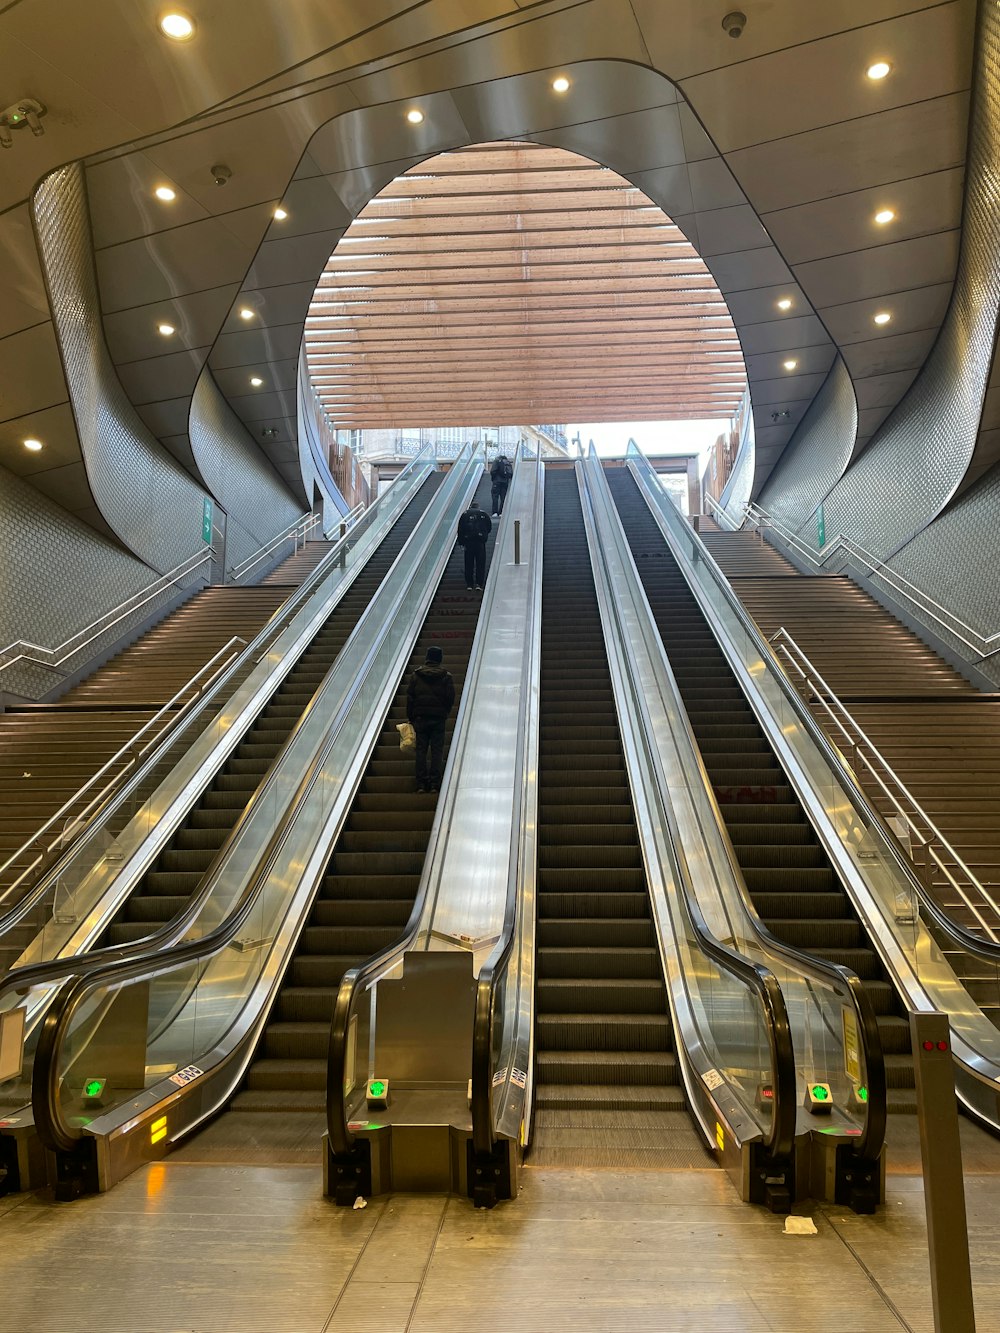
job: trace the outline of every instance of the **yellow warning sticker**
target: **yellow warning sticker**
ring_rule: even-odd
[[[849,1079],[856,1083],[861,1083],[861,1068],[856,1017],[853,1009],[843,1008],[842,1013],[844,1044],[844,1059],[845,1071]]]
[[[717,1122],[716,1125],[716,1139],[717,1145],[720,1151],[724,1151],[725,1143],[724,1131],[721,1123]]]

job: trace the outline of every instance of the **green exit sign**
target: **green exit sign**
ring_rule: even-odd
[[[212,499],[206,496],[203,501],[203,521],[202,534],[203,540],[207,543],[211,543],[213,526],[213,504]]]

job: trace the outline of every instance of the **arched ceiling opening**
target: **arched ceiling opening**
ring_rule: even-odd
[[[530,142],[492,142],[436,155],[401,174],[372,199],[349,226],[327,263],[310,305],[305,338],[311,378],[329,420],[337,428],[385,428],[406,425],[526,424],[552,420],[670,420],[729,417],[746,389],[746,370],[730,311],[707,267],[681,230],[642,190],[608,168],[574,152]]]

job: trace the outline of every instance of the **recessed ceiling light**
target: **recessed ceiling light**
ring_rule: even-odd
[[[792,305],[792,302],[790,298],[783,298],[777,301],[777,307],[779,310],[786,311],[790,309]]]
[[[886,208],[879,211],[874,215],[874,220],[877,224],[884,225],[890,222],[895,218],[894,210]]]
[[[163,322],[158,325],[158,332],[164,336],[169,336],[175,333],[175,327],[169,323]]]
[[[422,123],[424,119],[424,114],[419,110],[415,108],[406,112],[406,120],[411,124],[416,125]]]
[[[286,219],[288,216],[287,212],[283,207],[279,206],[275,208],[273,215],[274,219],[281,221]]]
[[[568,78],[564,76],[557,76],[552,82],[552,89],[558,93],[562,93],[567,92],[570,86],[570,82]]]
[[[159,26],[164,35],[174,41],[186,41],[194,35],[195,29],[195,23],[188,15],[175,11],[163,15],[159,21]]]
[[[888,312],[879,312],[874,315],[873,320],[876,325],[884,325],[891,321],[891,314]]]
[[[877,61],[867,68],[866,73],[868,78],[874,80],[880,80],[887,76],[891,70],[891,65],[885,61]]]
[[[783,366],[786,371],[793,371],[797,366],[797,360],[791,359],[783,361]]]
[[[175,190],[167,186],[160,186],[155,189],[155,196],[159,199],[166,202],[174,200],[176,196]]]
[[[250,377],[250,383],[252,387],[260,387],[263,383],[263,379],[256,376]]]
[[[32,452],[39,452],[43,447],[42,442],[35,438],[27,438],[23,440],[23,446],[28,450]]]
[[[244,320],[249,320],[254,318],[255,313],[252,309],[244,307],[240,309],[239,314],[240,318]]]

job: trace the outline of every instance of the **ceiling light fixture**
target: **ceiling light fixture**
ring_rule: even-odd
[[[176,197],[176,192],[168,186],[160,186],[155,189],[155,196],[162,201],[166,202],[173,201]]]
[[[888,208],[878,211],[874,216],[874,221],[880,225],[884,225],[892,221],[896,216],[893,210]]]
[[[792,305],[791,299],[786,297],[778,300],[777,307],[779,310],[786,311],[790,309]]]
[[[252,309],[244,307],[239,310],[239,317],[245,321],[253,319],[256,313]]]
[[[877,325],[884,325],[891,321],[891,314],[888,312],[879,312],[874,315],[873,322]]]
[[[175,333],[175,327],[169,323],[163,322],[158,325],[158,332],[164,336],[169,336]]]
[[[793,359],[783,361],[783,366],[786,371],[794,371],[797,367],[797,361]]]
[[[27,438],[23,440],[23,446],[28,450],[32,452],[38,452],[42,450],[43,446],[41,441],[35,438]]]
[[[570,88],[570,80],[565,76],[560,75],[553,80],[551,85],[553,90],[558,93],[565,93]]]
[[[162,33],[173,41],[187,41],[195,34],[195,21],[183,13],[175,11],[163,15],[159,21],[159,26]]]
[[[875,62],[867,68],[866,73],[868,78],[876,81],[884,78],[890,73],[892,66],[884,60]]]
[[[263,385],[263,379],[256,376],[250,377],[250,383],[252,387],[259,387]]]
[[[289,216],[287,212],[283,207],[279,206],[275,208],[273,215],[274,219],[279,221],[284,220]]]
[[[406,112],[406,119],[410,124],[415,125],[422,123],[424,119],[424,114],[418,109],[414,108]]]

